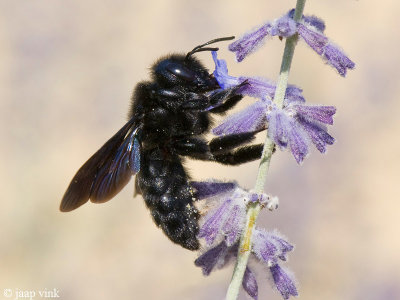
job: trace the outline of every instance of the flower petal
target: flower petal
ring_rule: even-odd
[[[243,289],[247,292],[249,296],[256,300],[258,299],[258,287],[257,282],[255,276],[248,267],[246,267],[243,279],[242,284]]]
[[[298,114],[302,117],[308,120],[313,121],[318,121],[322,123],[332,125],[333,123],[333,116],[336,112],[336,108],[333,106],[311,105],[293,105],[293,107],[297,113]]]
[[[234,134],[257,131],[264,129],[266,124],[266,116],[265,112],[266,108],[262,101],[259,101],[249,106],[245,109],[237,113],[230,116],[224,120],[224,122],[219,125],[212,130],[213,134],[220,136],[221,135]]]
[[[278,259],[279,252],[278,246],[275,241],[271,239],[271,235],[263,230],[255,229],[253,235],[252,247],[252,251],[260,260],[264,262],[269,266],[277,263]]]
[[[239,240],[242,230],[244,226],[246,215],[246,210],[245,206],[234,205],[224,223],[221,230],[225,236],[225,240],[228,246],[232,246],[235,242]]]
[[[213,73],[217,81],[221,88],[226,89],[240,84],[239,78],[231,76],[228,74],[228,70],[227,65],[225,60],[219,60],[217,57],[217,53],[216,51],[212,51],[212,56],[216,67],[214,72]]]
[[[261,26],[253,30],[252,30],[245,34],[239,39],[229,45],[228,47],[230,51],[235,52],[237,61],[240,62],[247,56],[251,53],[255,51],[259,46],[261,46],[266,36],[268,36],[271,28],[271,23],[266,23]]]
[[[308,146],[309,142],[308,137],[306,133],[302,127],[294,120],[290,118],[288,132],[288,137],[290,149],[298,164],[299,163],[300,164],[308,154]]]
[[[232,199],[227,199],[215,210],[208,214],[203,224],[200,228],[198,236],[200,238],[204,238],[207,244],[210,245],[215,241],[217,237],[220,233],[220,230],[225,221],[227,217],[227,213],[230,211],[232,203]]]
[[[274,97],[274,95],[276,87],[272,82],[268,80],[263,78],[249,77],[240,77],[239,80],[240,82],[244,82],[248,83],[239,88],[237,93],[240,94],[261,99],[265,97],[272,98]]]
[[[348,58],[343,51],[339,49],[340,48],[336,46],[331,43],[329,43],[324,49],[323,57],[327,62],[327,63],[333,67],[338,71],[340,75],[344,77],[347,73],[347,69],[354,69],[355,65],[355,63]]]
[[[320,55],[322,55],[324,48],[329,41],[327,37],[321,33],[299,22],[298,27],[298,32],[301,38],[316,52]]]
[[[286,148],[288,144],[288,140],[287,123],[288,123],[287,118],[281,110],[277,109],[273,111],[268,115],[268,135],[270,139],[271,139],[282,149]]]
[[[327,129],[321,124],[319,124],[315,122],[311,122],[303,118],[297,118],[298,121],[306,131],[310,138],[313,143],[316,147],[321,153],[325,153],[326,151],[326,145],[331,145],[333,144],[335,140],[332,136],[328,134]]]
[[[290,296],[298,296],[298,293],[293,279],[277,264],[269,268],[271,272],[276,287],[283,297],[286,300],[290,298]]]
[[[192,187],[196,190],[196,199],[200,200],[203,199],[207,198],[212,197],[219,194],[226,193],[233,190],[238,186],[235,182],[224,182],[211,180],[209,181],[200,182],[198,181],[193,181],[190,183]]]
[[[224,257],[227,252],[227,248],[228,248],[225,242],[220,243],[220,244],[204,253],[195,260],[195,265],[202,268],[203,274],[203,275],[208,276],[214,268]]]

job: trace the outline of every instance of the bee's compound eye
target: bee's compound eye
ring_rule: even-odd
[[[194,81],[195,79],[195,74],[189,69],[188,68],[181,64],[171,62],[166,66],[166,70],[170,73],[174,75],[179,78],[183,79],[187,81]]]

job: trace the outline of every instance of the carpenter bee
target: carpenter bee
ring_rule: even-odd
[[[222,114],[235,106],[243,96],[238,93],[239,88],[222,89],[215,78],[193,55],[203,51],[217,51],[219,48],[205,47],[213,43],[234,39],[234,37],[227,37],[212,40],[196,47],[186,54],[172,54],[158,60],[151,68],[151,81],[144,81],[137,84],[132,97],[132,103],[127,123],[112,137],[77,171],[63,197],[60,207],[60,211],[67,212],[73,210],[90,200],[95,203],[103,203],[114,197],[129,181],[132,176],[136,174],[136,192],[142,195],[155,223],[161,228],[171,241],[191,250],[199,249],[199,242],[197,238],[199,213],[194,204],[196,200],[196,190],[191,187],[190,179],[182,164],[183,156],[206,161],[213,161],[229,165],[236,165],[254,160],[261,156],[262,145],[247,145],[254,137],[255,133],[249,133],[230,135],[215,138],[208,142],[204,137],[211,127],[210,114]]]

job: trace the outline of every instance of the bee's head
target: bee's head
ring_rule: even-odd
[[[213,40],[196,47],[185,55],[171,55],[156,62],[152,69],[153,76],[155,80],[165,87],[171,87],[179,85],[189,88],[199,88],[207,90],[215,89],[218,85],[214,77],[210,75],[208,71],[193,55],[195,53],[205,51],[217,51],[219,48],[203,47],[216,42],[233,39],[235,37],[227,37]]]

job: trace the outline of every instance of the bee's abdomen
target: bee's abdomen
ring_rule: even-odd
[[[195,250],[199,248],[199,243],[196,237],[199,231],[198,224],[199,213],[193,204],[194,198],[192,190],[189,184],[188,177],[178,156],[174,155],[167,155],[157,148],[150,150],[144,151],[142,157],[143,160],[142,167],[138,176],[138,185],[143,196],[146,204],[150,210],[155,222],[173,242],[179,244],[185,248]]]

